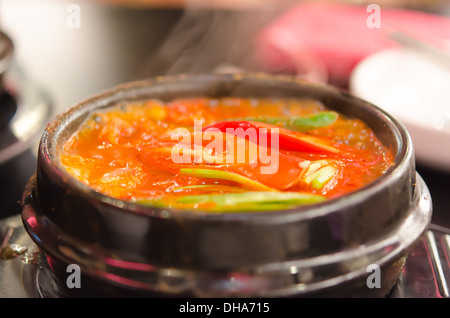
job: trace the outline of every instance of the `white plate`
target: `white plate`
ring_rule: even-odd
[[[374,104],[390,113],[405,125],[411,136],[415,149],[417,162],[442,170],[450,171],[450,70],[442,65],[407,49],[389,49],[370,56],[365,59],[356,66],[350,78],[349,89],[354,95]]]

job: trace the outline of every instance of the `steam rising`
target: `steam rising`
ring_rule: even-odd
[[[274,8],[256,8],[258,9],[235,10],[193,9],[186,9],[178,22],[173,28],[166,39],[147,62],[144,71],[146,76],[185,73],[200,73],[240,69],[253,70],[258,67],[254,62],[253,53],[253,38],[264,25],[279,12]]]

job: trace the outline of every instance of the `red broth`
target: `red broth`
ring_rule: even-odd
[[[350,193],[372,182],[383,174],[392,165],[393,155],[377,138],[374,133],[363,121],[332,112],[318,101],[295,99],[209,98],[190,98],[176,100],[164,103],[158,100],[122,103],[112,108],[94,113],[65,143],[60,156],[61,163],[72,176],[96,190],[111,197],[156,206],[222,212],[228,211],[241,212],[287,209],[300,205],[318,203]],[[236,127],[241,127],[245,133],[255,129],[257,138],[250,134],[238,134]]]

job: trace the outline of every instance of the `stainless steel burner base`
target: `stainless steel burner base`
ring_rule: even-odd
[[[27,248],[26,252],[9,259],[0,259],[0,298],[59,298],[70,297],[65,288],[55,278],[46,260],[45,256],[37,247],[24,229],[19,215],[0,220],[0,241],[3,248],[8,245],[15,247],[21,246]],[[440,298],[449,297],[450,277],[450,229],[431,224],[421,240],[409,255],[398,281],[388,297],[393,298]]]

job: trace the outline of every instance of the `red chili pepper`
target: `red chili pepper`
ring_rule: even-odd
[[[216,163],[203,160],[195,163],[195,167],[206,169],[219,165],[222,170],[236,173],[262,183],[271,188],[282,190],[288,189],[297,183],[299,177],[304,169],[299,165],[305,160],[296,156],[264,147],[242,137],[244,144],[238,141],[239,136],[229,134],[233,138],[229,141],[226,133],[220,131],[214,138],[214,145],[209,145],[212,141],[211,136],[205,137],[208,132],[186,134],[181,141],[177,141],[171,140],[167,135],[160,139],[165,143],[163,148],[173,149],[174,145],[185,146],[192,150],[197,136],[203,147],[215,146],[223,144],[218,154],[218,149],[212,148],[216,157],[225,161]],[[150,150],[143,151],[145,160],[154,161],[154,152]],[[256,147],[252,147],[252,142]],[[232,147],[232,151],[228,150]],[[188,159],[191,159],[190,154]]]
[[[264,142],[260,139],[261,135],[266,137],[266,146],[271,148],[272,134],[278,132],[278,145],[279,149],[302,152],[323,153],[329,153],[333,154],[340,153],[339,149],[333,146],[331,141],[327,139],[313,136],[306,134],[289,130],[278,126],[260,122],[248,121],[224,121],[209,125],[203,128],[203,131],[213,128],[218,129],[223,132],[229,133],[254,142],[258,144]]]

